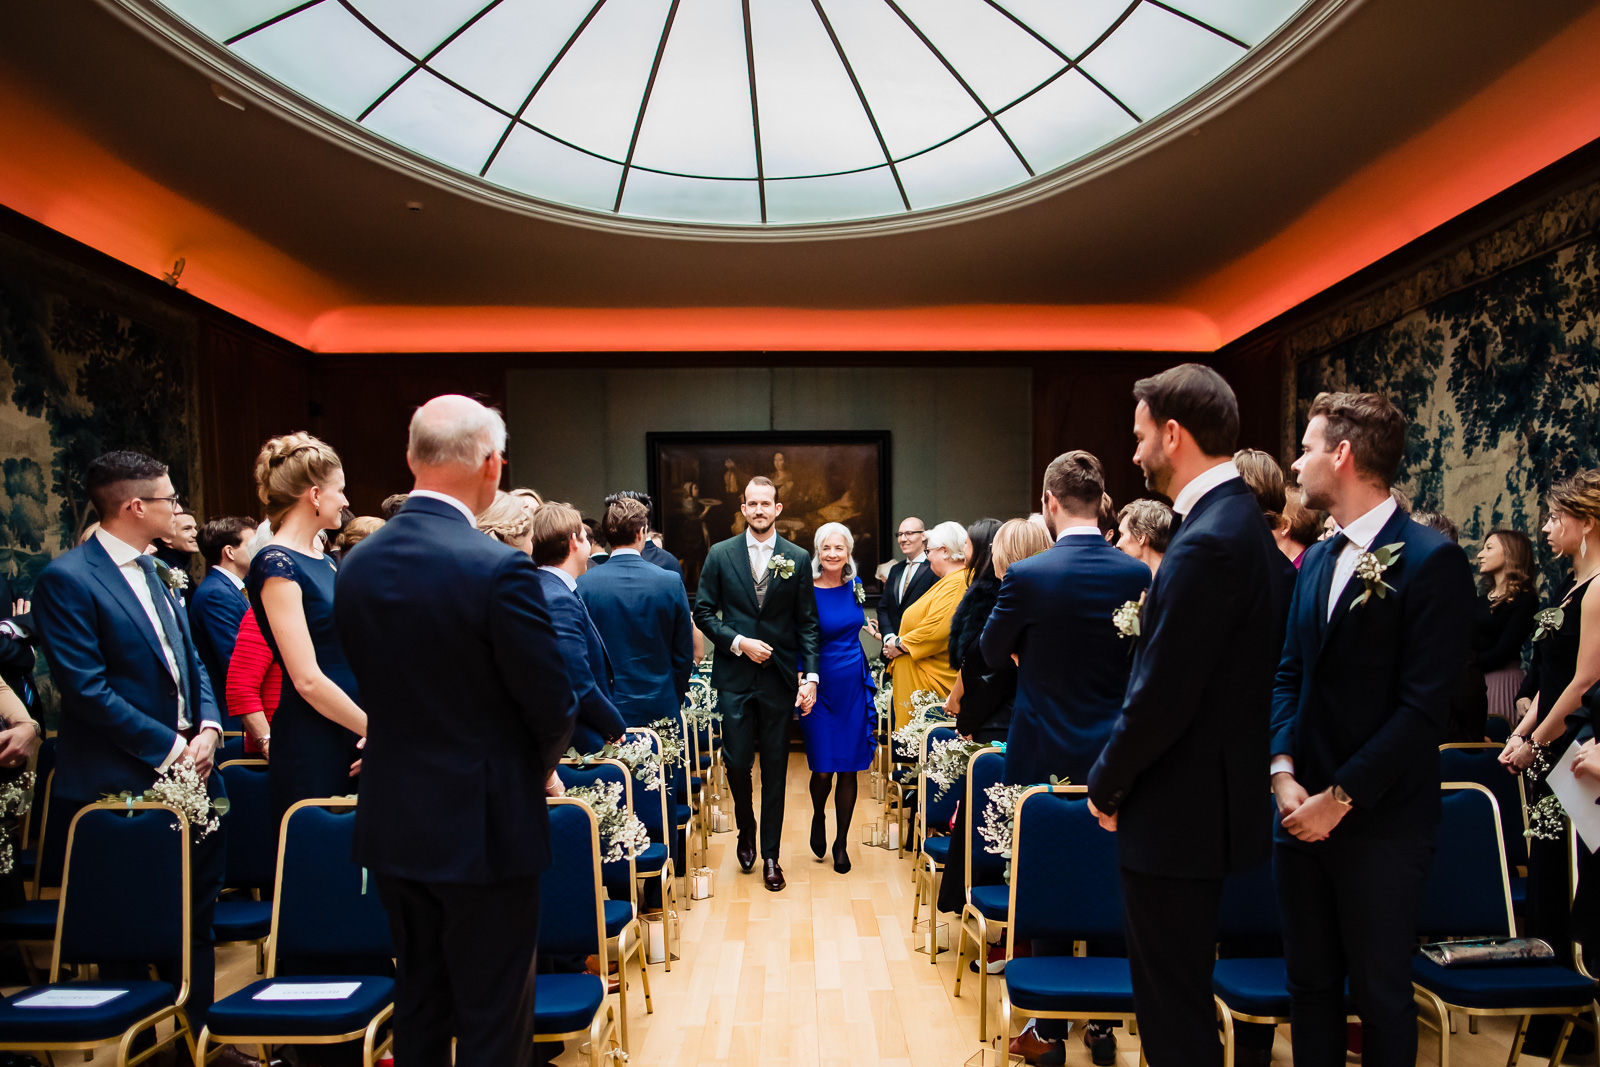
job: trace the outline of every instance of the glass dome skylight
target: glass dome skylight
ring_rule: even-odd
[[[650,220],[760,225],[867,219],[951,205],[1022,184],[1081,158],[1169,109],[1225,72],[1293,16],[1305,0],[425,0],[163,0],[165,6],[242,59],[317,104],[421,155],[520,194],[590,211]]]

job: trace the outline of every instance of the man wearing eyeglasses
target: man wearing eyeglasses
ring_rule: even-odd
[[[884,636],[884,658],[888,660],[899,654],[896,638],[904,611],[934,585],[937,579],[927,561],[925,523],[918,517],[906,517],[900,524],[897,535],[898,547],[906,558],[891,569],[884,583],[878,606],[878,625]]]

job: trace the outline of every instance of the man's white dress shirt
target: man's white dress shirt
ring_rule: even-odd
[[[466,504],[458,499],[447,494],[431,490],[421,489],[413,489],[407,497],[432,499],[447,503],[454,507],[465,516],[469,523],[476,525],[476,516]]]

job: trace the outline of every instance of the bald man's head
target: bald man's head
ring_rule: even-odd
[[[411,421],[407,454],[413,468],[437,468],[454,466],[475,469],[491,455],[505,451],[506,427],[498,412],[468,397],[460,395],[446,395],[431,399],[416,411]]]

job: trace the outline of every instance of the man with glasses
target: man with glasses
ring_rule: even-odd
[[[891,569],[884,583],[878,606],[878,624],[884,639],[884,659],[890,659],[899,654],[895,641],[904,611],[933,586],[938,579],[927,562],[925,523],[918,517],[906,517],[900,524],[897,535],[898,546],[905,558]]]

